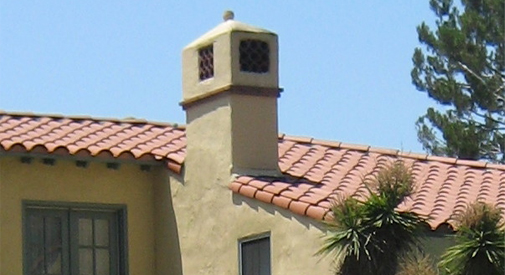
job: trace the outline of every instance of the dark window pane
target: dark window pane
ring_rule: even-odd
[[[62,269],[62,261],[61,248],[58,248],[53,251],[51,255],[49,255],[46,259],[47,272],[50,274],[60,274]]]
[[[95,252],[96,265],[96,269],[97,275],[108,275],[110,274],[109,251],[108,249],[96,249]]]
[[[94,231],[95,229],[95,245],[100,246],[108,246],[109,242],[109,224],[108,220],[100,219],[96,219],[94,222],[95,226]]]
[[[46,271],[51,274],[56,274],[61,273],[61,258],[62,234],[61,226],[62,226],[60,217],[45,217],[45,262],[47,270]]]
[[[43,243],[43,217],[39,216],[29,216],[28,221],[28,227],[30,237],[30,241],[29,239],[30,244],[42,245]]]
[[[259,264],[260,270],[259,274],[264,275],[269,275],[270,273],[270,243],[268,238],[262,240],[256,245],[258,245],[259,257]]]
[[[242,244],[242,275],[248,275],[259,274],[259,270],[258,263],[259,263],[258,252],[254,247],[254,246],[246,244]]]
[[[92,220],[90,219],[80,218],[79,221],[79,234],[78,232],[79,238],[79,245],[85,245],[89,246],[93,244],[92,241]]]
[[[44,271],[44,254],[43,256],[44,251],[42,246],[31,246],[29,252],[29,258],[28,269],[30,273],[28,274],[36,274],[41,273],[41,275]]]
[[[93,275],[93,253],[92,255],[93,250],[90,248],[82,248],[80,249],[79,250],[79,274],[82,275]]]
[[[29,247],[28,269],[31,274],[44,273],[44,243],[44,221],[43,217],[39,216],[34,216],[30,215],[27,220],[28,247]]]
[[[260,239],[241,243],[241,247],[242,275],[270,275],[270,241],[268,237]]]

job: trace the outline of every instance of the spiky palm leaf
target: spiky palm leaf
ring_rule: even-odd
[[[367,264],[370,260],[370,256],[367,247],[370,241],[370,237],[368,233],[367,225],[363,223],[364,209],[363,204],[354,198],[348,198],[340,200],[334,204],[332,208],[333,220],[326,223],[329,231],[325,239],[323,247],[319,250],[317,254],[334,254],[335,259],[340,271],[339,274],[365,274],[366,270],[371,270],[371,266]]]
[[[456,245],[448,249],[442,256],[439,266],[449,274],[462,275],[473,275],[482,274],[497,275],[504,274],[505,268],[505,235],[504,222],[502,218],[500,210],[484,203],[477,202],[468,206],[465,212],[458,216],[456,220],[458,223],[458,231],[456,235]]]
[[[369,233],[372,237],[371,245],[369,247],[373,265],[375,270],[374,274],[394,274],[398,264],[398,259],[412,248],[419,246],[420,226],[422,220],[417,214],[409,212],[401,212],[388,205],[389,196],[383,192],[378,194],[373,194],[365,204],[367,221],[370,229]]]

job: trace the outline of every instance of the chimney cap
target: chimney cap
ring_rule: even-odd
[[[224,21],[233,20],[234,18],[234,12],[230,10],[226,10],[223,15],[223,19]]]
[[[225,11],[223,18],[225,21],[220,23],[220,24],[192,42],[185,47],[184,49],[204,46],[212,42],[215,37],[227,33],[237,32],[256,33],[261,34],[276,35],[274,32],[264,29],[253,26],[234,20],[234,15],[232,11]]]

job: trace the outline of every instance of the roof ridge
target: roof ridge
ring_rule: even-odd
[[[346,143],[337,141],[316,139],[311,137],[279,134],[279,140],[288,140],[301,143],[325,146],[338,149],[347,149],[356,151],[376,153],[398,157],[405,158],[428,161],[433,161],[456,165],[461,165],[478,168],[488,168],[500,170],[505,170],[505,164],[498,164],[485,161],[473,160],[468,160],[451,157],[446,157],[430,155],[427,153],[406,152],[399,149],[384,148],[361,144]]]
[[[140,124],[149,124],[159,126],[171,127],[182,130],[186,128],[186,125],[182,124],[157,121],[153,121],[144,119],[140,119],[132,117],[120,118],[103,117],[99,117],[84,115],[66,115],[51,113],[45,113],[23,112],[11,112],[5,111],[0,109],[0,116],[5,115],[15,117],[36,117],[40,118],[45,117],[56,119],[86,120],[90,120],[98,122],[103,121],[119,123]]]
[[[345,149],[363,152],[369,152],[392,156],[399,158],[406,158],[424,161],[431,161],[456,165],[460,165],[477,168],[487,168],[505,171],[505,164],[500,164],[476,160],[467,160],[450,157],[433,156],[426,153],[421,153],[405,152],[398,149],[394,149],[375,147],[368,145],[364,145],[348,143],[344,143],[337,141],[315,139],[311,137],[297,136],[292,135],[278,134],[279,140],[289,140],[298,143],[319,145],[339,149]],[[8,112],[0,109],[0,116],[22,117],[62,119],[79,120],[86,120],[98,122],[127,123],[133,125],[144,125],[148,124],[153,126],[170,127],[177,130],[185,131],[186,125],[173,124],[164,122],[150,121],[143,119],[127,118],[123,119],[85,116],[70,116],[58,114],[41,114],[29,112]]]

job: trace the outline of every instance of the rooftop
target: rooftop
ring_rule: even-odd
[[[412,153],[391,149],[376,148],[364,145],[355,145],[309,138],[279,135],[279,165],[284,177],[252,177],[240,174],[229,186],[233,192],[287,209],[295,213],[308,216],[318,220],[327,219],[332,201],[342,195],[365,196],[365,189],[362,183],[363,179],[374,175],[384,166],[396,160],[402,160],[411,167],[417,186],[417,191],[413,198],[402,205],[401,209],[410,209],[420,214],[429,216],[428,224],[433,230],[443,225],[454,226],[452,219],[454,214],[463,209],[468,203],[479,200],[496,205],[505,213],[505,165]],[[0,111],[0,154],[69,155],[78,158],[99,158],[163,163],[175,173],[180,173],[186,153],[185,126],[134,119],[116,119],[6,112]]]

